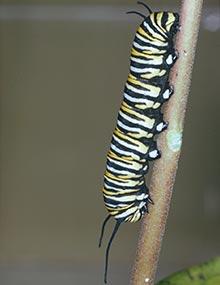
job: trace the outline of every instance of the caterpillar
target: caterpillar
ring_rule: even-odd
[[[179,14],[172,12],[153,12],[145,3],[138,1],[137,3],[143,5],[148,11],[150,15],[146,16],[136,11],[129,11],[128,14],[137,14],[144,19],[138,28],[135,35],[131,50],[130,63],[130,70],[127,81],[125,85],[123,98],[118,115],[116,127],[113,133],[110,149],[107,156],[106,170],[104,176],[104,185],[102,190],[104,198],[104,202],[109,214],[104,221],[102,227],[99,242],[99,247],[101,246],[105,227],[111,217],[115,217],[116,223],[106,249],[104,282],[107,283],[107,276],[109,252],[112,242],[120,226],[124,222],[135,222],[141,219],[144,214],[148,211],[148,204],[153,202],[150,196],[149,191],[144,178],[148,171],[150,161],[160,158],[161,154],[157,147],[155,136],[166,129],[169,125],[163,119],[161,108],[166,101],[170,98],[173,93],[173,88],[169,83],[168,78],[171,68],[177,59],[177,52],[174,48],[174,39],[175,35],[179,29]]]

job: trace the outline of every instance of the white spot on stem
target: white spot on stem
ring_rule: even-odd
[[[167,142],[168,146],[171,151],[176,152],[180,150],[182,142],[182,133],[176,130],[170,130],[167,134]]]
[[[145,283],[148,283],[150,280],[150,278],[145,278]]]

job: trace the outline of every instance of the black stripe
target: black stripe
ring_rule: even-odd
[[[133,44],[133,47],[136,48],[134,45],[134,41],[135,42],[141,46],[144,47],[146,47],[146,51],[148,47],[151,47],[158,50],[159,51],[164,51],[166,54],[168,45],[166,46],[159,46],[155,44],[149,39],[147,38],[143,35],[138,32],[136,33],[145,39],[149,41],[151,41],[151,43],[148,43],[142,40],[136,36],[135,36]],[[142,51],[140,48],[139,51]],[[145,26],[144,28],[146,29]]]
[[[149,26],[153,29],[152,30],[158,34],[163,37],[163,38],[166,43],[168,36],[166,32],[165,35],[166,33],[166,38],[165,36],[160,30],[160,28],[157,21],[157,16],[160,12],[159,13],[158,12],[154,13],[154,21],[156,25],[156,28],[153,24],[151,20],[149,24],[148,22]],[[166,13],[167,16],[167,13],[165,12],[163,12],[162,19],[162,27],[163,25],[163,19]]]
[[[147,172],[149,168],[149,165],[145,171],[144,168],[145,167],[147,166],[145,165],[147,164],[148,166],[148,163],[142,166],[143,167],[139,170],[137,170],[130,168],[123,167],[117,164],[117,162],[121,162],[116,160],[112,161],[109,161],[111,160],[107,159],[107,165],[110,167],[112,167],[117,170],[122,171],[124,170],[127,171],[132,174],[143,175],[145,175]],[[112,172],[110,171],[108,170],[108,172]],[[113,160],[112,158],[111,159]]]
[[[154,39],[156,40],[154,41],[159,41],[164,43],[168,42],[165,40],[167,40],[164,36],[164,35],[160,33],[160,32],[153,24],[150,18],[146,18],[146,21],[143,21],[141,25],[140,25],[143,30],[147,33]],[[163,40],[161,40],[155,37],[154,36],[147,28],[148,27],[145,27],[144,23],[147,23],[152,30],[157,34],[161,36],[162,36]],[[156,18],[156,12],[154,17]],[[153,45],[153,40],[152,43]],[[156,24],[156,21],[155,22]]]

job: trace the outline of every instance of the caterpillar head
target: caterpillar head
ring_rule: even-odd
[[[144,3],[140,1],[136,3],[143,5],[148,10],[149,14],[149,16],[147,16],[137,11],[130,11],[126,13],[129,14],[137,14],[143,18],[145,20],[141,23],[143,27],[146,31],[150,29],[154,33],[157,31],[164,36],[169,38],[173,36],[179,29],[179,14],[174,12],[163,12],[165,11],[157,12],[153,12],[149,7],[149,6]]]
[[[165,24],[165,28],[167,31],[167,32],[171,34],[171,35],[176,34],[179,29],[179,15],[178,13],[166,12],[167,16],[167,20]]]
[[[170,12],[155,12],[149,15],[152,24],[163,34],[164,33],[169,37],[175,35],[179,28],[179,15],[178,13]]]

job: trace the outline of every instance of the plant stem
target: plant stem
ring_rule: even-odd
[[[137,250],[136,259],[133,268],[131,280],[131,285],[153,285],[155,277],[166,222],[169,210],[172,193],[172,189],[174,184],[180,153],[184,120],[187,101],[190,85],[195,52],[199,29],[200,19],[203,0],[183,0],[180,15],[180,21],[181,29],[176,38],[176,48],[179,53],[179,57],[171,72],[169,81],[174,87],[175,92],[166,107],[164,113],[165,120],[169,122],[168,130],[161,134],[158,139],[158,146],[162,153],[162,158],[155,162],[152,175],[149,189],[155,205],[150,208],[150,213],[143,218]]]

